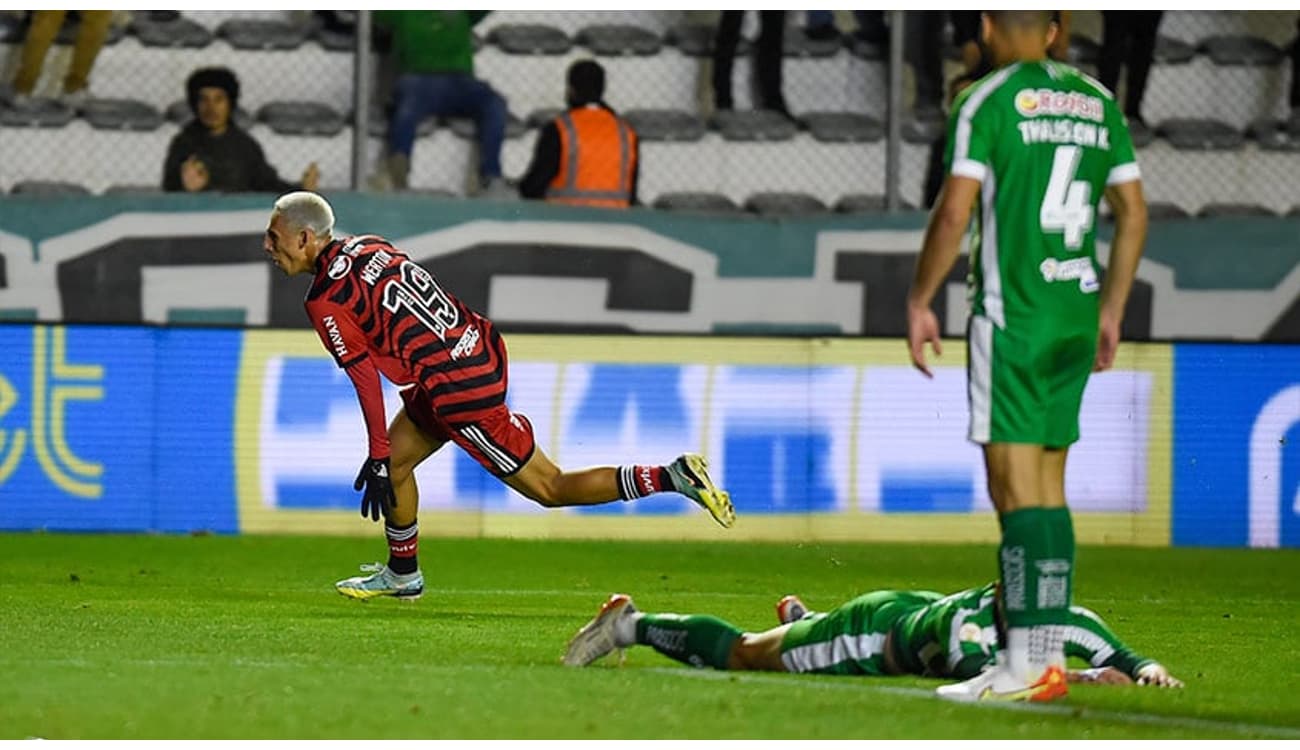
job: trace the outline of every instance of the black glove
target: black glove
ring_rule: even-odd
[[[376,523],[383,514],[386,519],[397,503],[391,481],[391,467],[389,458],[376,459],[368,458],[363,464],[354,485],[354,490],[364,490],[360,511],[363,518],[369,515]]]

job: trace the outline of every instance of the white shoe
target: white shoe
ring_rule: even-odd
[[[380,596],[392,596],[404,601],[412,601],[419,598],[423,592],[423,577],[419,570],[411,574],[397,574],[390,570],[384,563],[362,564],[361,571],[373,573],[368,576],[358,576],[339,581],[335,584],[337,592],[347,597],[357,599],[367,599]]]
[[[637,611],[630,597],[625,594],[613,594],[602,606],[595,618],[582,627],[569,643],[562,661],[567,666],[586,666],[617,649],[621,656],[624,646],[619,644],[616,635],[617,626],[620,620],[631,615]]]
[[[941,686],[936,689],[936,694],[943,699],[958,702],[1003,701],[1021,701],[1042,702],[1049,701],[1066,696],[1068,689],[1065,674],[1061,667],[1053,665],[1047,668],[1037,680],[1029,682],[1017,678],[1007,666],[995,665],[978,675],[963,682]]]

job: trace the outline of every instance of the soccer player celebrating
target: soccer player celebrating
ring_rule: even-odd
[[[369,452],[353,487],[364,491],[360,513],[377,521],[383,514],[390,553],[386,566],[362,566],[374,574],[339,581],[335,588],[345,596],[361,599],[387,595],[411,600],[423,594],[423,579],[417,562],[418,492],[412,470],[450,440],[514,490],[545,507],[588,505],[635,499],[659,492],[679,492],[705,508],[725,528],[736,518],[728,494],[712,483],[702,456],[686,453],[667,466],[600,467],[564,472],[536,444],[528,417],[506,408],[507,350],[493,323],[444,290],[430,273],[377,235],[334,238],[334,213],[322,196],[302,190],[281,196],[275,203],[262,246],[276,265],[288,275],[310,273],[315,276],[305,301],[307,313],[324,345],[355,386],[368,434]],[[400,386],[403,408],[386,428],[379,374]]]
[[[1147,221],[1140,176],[1127,126],[1109,91],[1078,70],[1046,59],[1057,30],[1048,11],[990,11],[983,14],[981,30],[996,69],[961,93],[952,109],[945,184],[928,226],[908,301],[908,342],[913,364],[929,377],[923,346],[928,342],[940,354],[940,326],[930,304],[954,262],[974,204],[980,209],[971,242],[971,316],[968,328],[970,439],[983,447],[988,487],[1002,530],[999,565],[1008,630],[1004,660],[967,682],[939,688],[941,697],[964,701],[993,699],[1048,700],[1065,695],[1062,637],[1069,618],[1075,550],[1073,527],[1063,490],[1068,447],[1078,439],[1078,412],[1089,372],[1106,370],[1114,363],[1124,309],[1144,243]],[[1105,282],[1099,281],[1094,242],[1096,211],[1103,190],[1117,221]]]
[[[612,651],[647,644],[663,655],[689,665],[719,669],[873,676],[907,675],[968,679],[993,666],[1000,650],[1001,606],[994,583],[944,596],[935,592],[882,590],[865,593],[827,613],[810,612],[796,596],[785,596],[776,607],[780,626],[758,633],[747,633],[713,616],[641,613],[626,594],[613,595],[569,643],[563,662],[570,666],[586,666]],[[1063,673],[1067,681],[1183,687],[1162,665],[1133,651],[1118,638],[1095,612],[1075,605],[1067,610],[1064,651],[1087,662],[1090,667]]]

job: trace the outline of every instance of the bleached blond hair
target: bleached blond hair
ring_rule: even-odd
[[[319,237],[331,237],[335,220],[334,213],[329,203],[319,194],[308,191],[296,191],[279,196],[274,205],[273,213],[281,215],[292,228],[309,230]]]

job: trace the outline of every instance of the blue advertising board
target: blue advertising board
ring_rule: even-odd
[[[1174,544],[1204,546],[1300,547],[1300,347],[1284,345],[1179,344],[1175,350],[1174,468],[1173,481],[1173,538]]]

